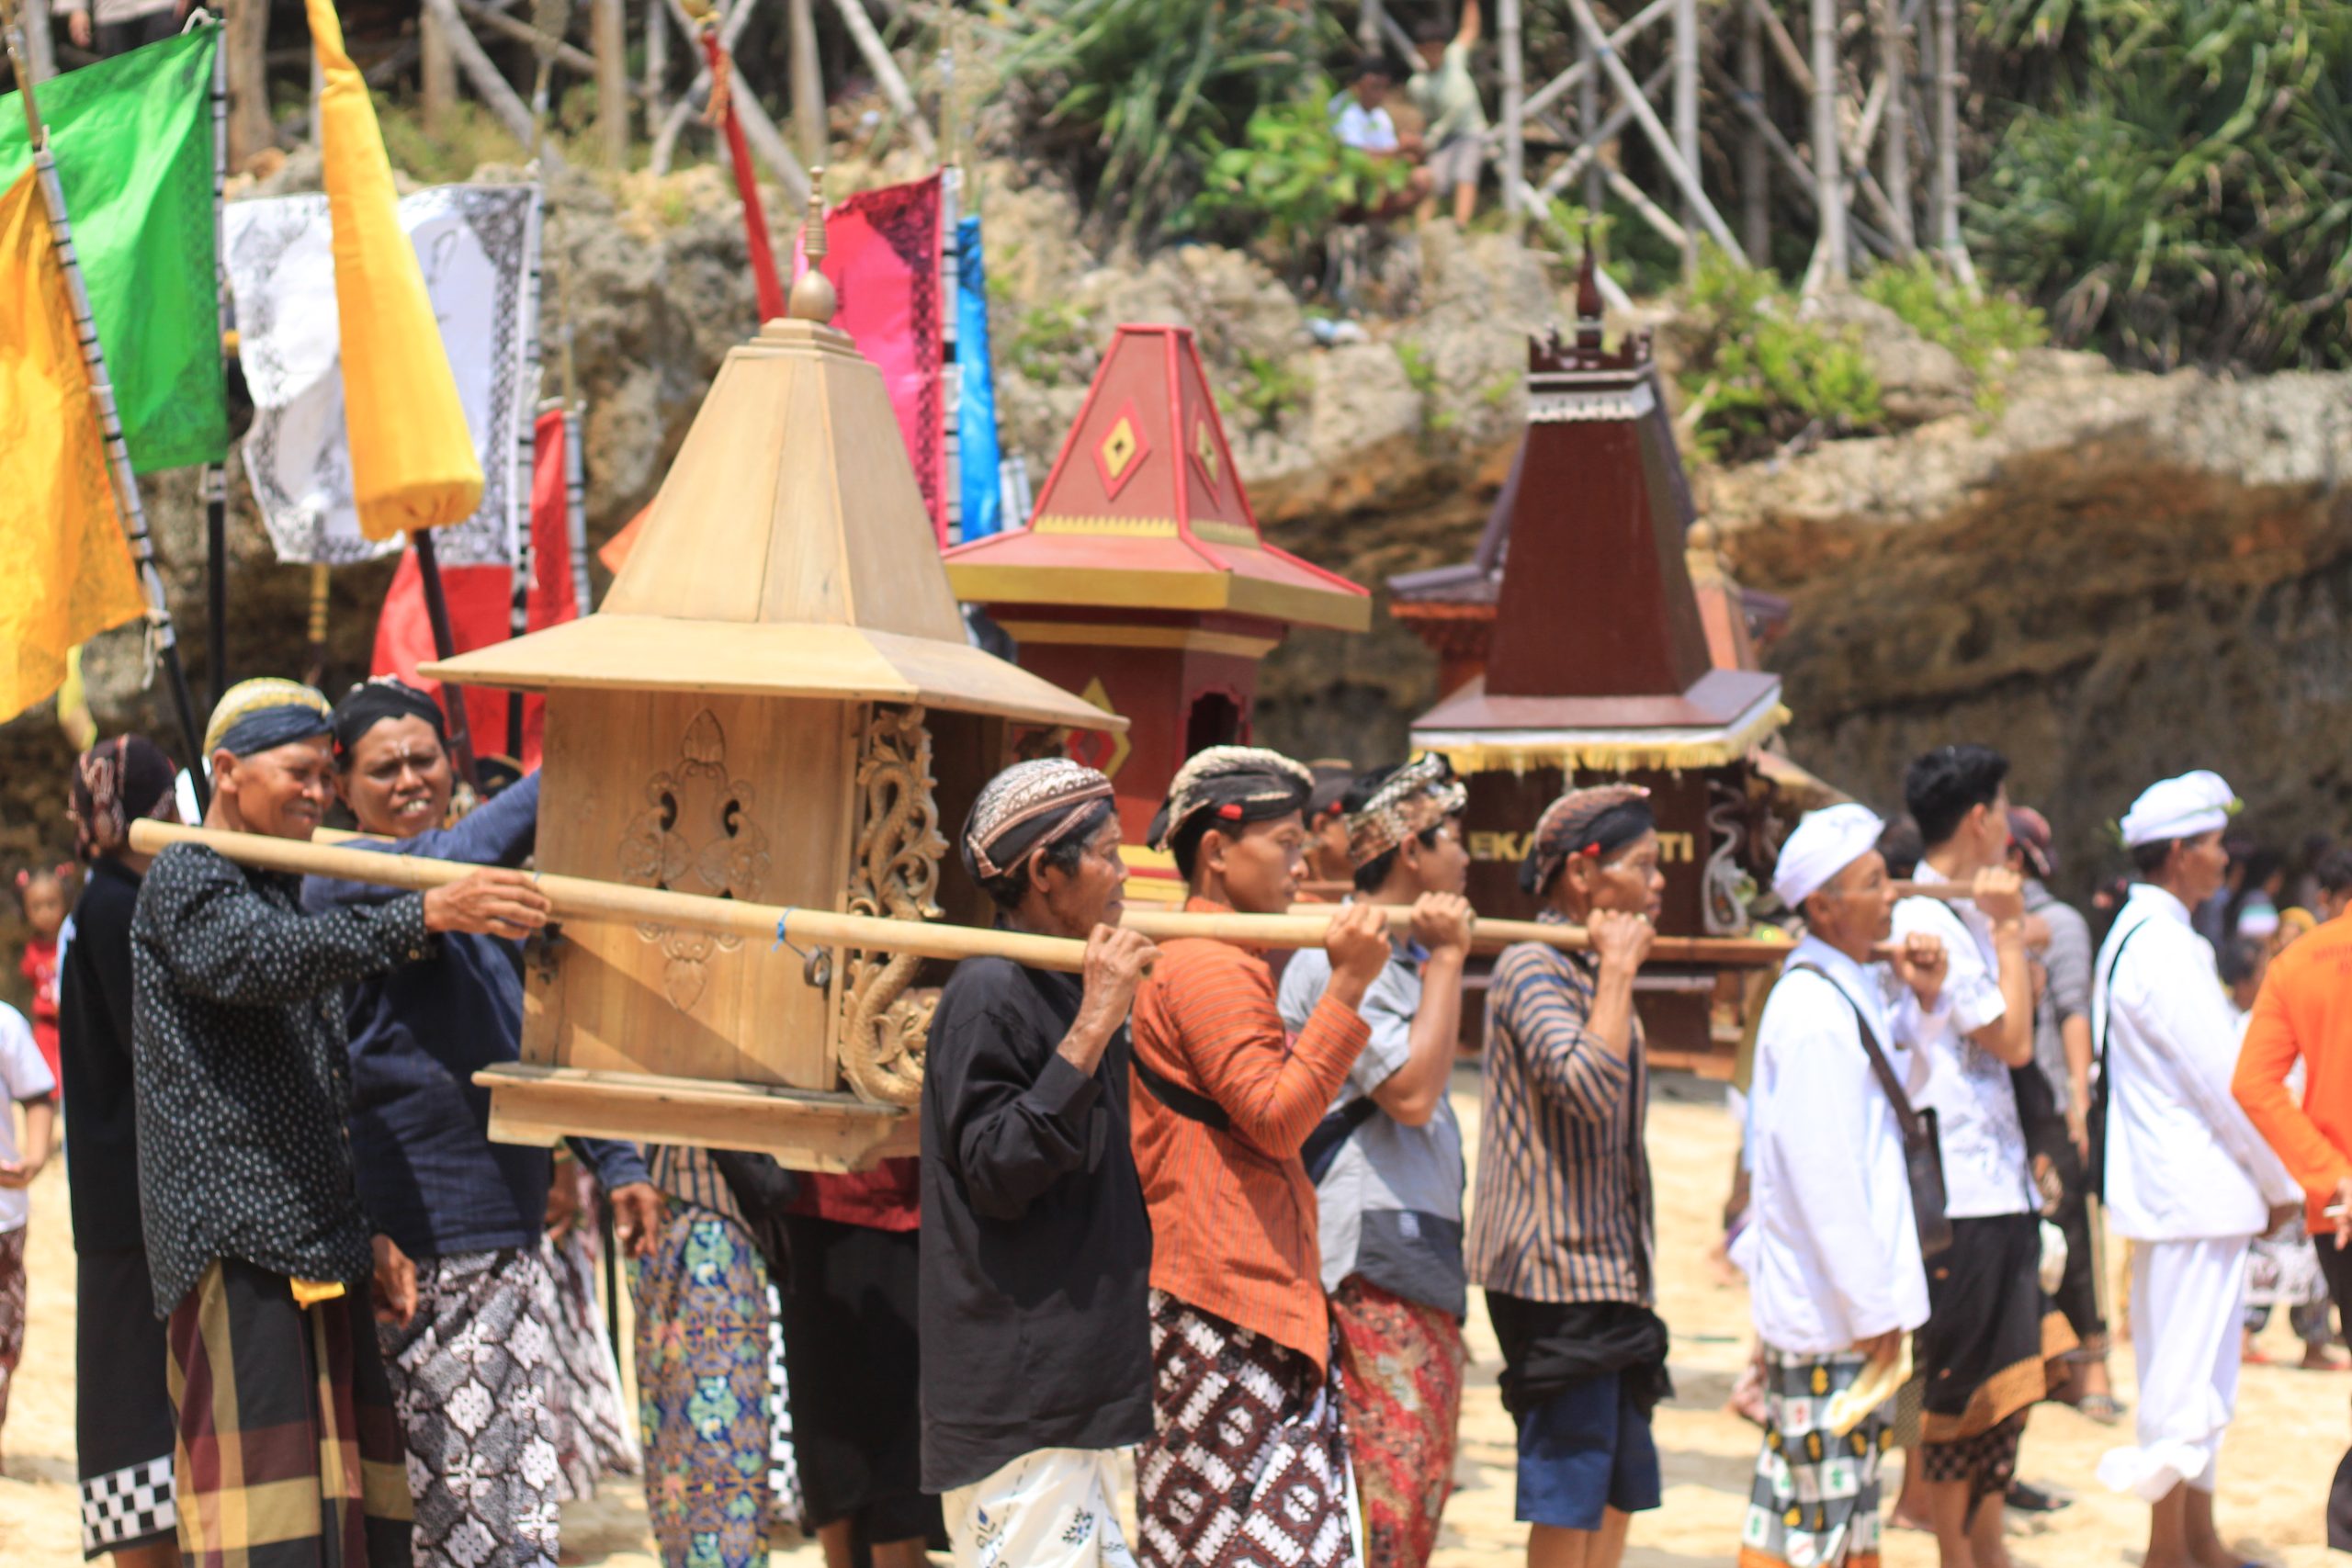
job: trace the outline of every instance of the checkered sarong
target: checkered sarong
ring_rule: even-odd
[[[1866,1364],[1863,1357],[1847,1352],[1823,1356],[1789,1355],[1766,1351],[1766,1428],[1743,1530],[1737,1568],[1876,1568],[1880,1561],[1880,1468],[1891,1438],[1892,1400],[1841,1438],[1826,1427],[1826,1413],[1833,1395],[1854,1383]]]
[[[1191,1306],[1155,1288],[1150,1296],[1156,1433],[1137,1449],[1138,1561],[1147,1568],[1258,1568],[1258,1564],[1329,1568],[1355,1562],[1349,1494],[1350,1461],[1335,1352],[1326,1371],[1303,1354]]]
[[[288,1278],[237,1260],[215,1260],[173,1313],[168,1324],[169,1388],[177,1415],[175,1480],[183,1559],[198,1568],[404,1568],[411,1562],[411,1504],[401,1431],[364,1290],[306,1308],[296,1304]]]

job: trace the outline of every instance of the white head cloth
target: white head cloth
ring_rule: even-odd
[[[2154,784],[2143,791],[2120,824],[2126,847],[2194,837],[2223,828],[2240,805],[2229,784],[2218,773],[2202,769]]]
[[[1805,815],[1781,848],[1772,888],[1786,908],[1794,911],[1814,893],[1835,879],[1850,864],[1875,847],[1884,826],[1882,819],[1861,804],[1844,803]]]

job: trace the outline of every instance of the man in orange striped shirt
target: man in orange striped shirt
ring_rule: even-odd
[[[1319,1258],[1317,1196],[1298,1155],[1371,1035],[1358,1005],[1390,957],[1385,910],[1353,905],[1335,917],[1327,942],[1333,978],[1295,1040],[1285,1035],[1270,967],[1253,949],[1196,938],[1166,942],[1133,1008],[1135,1154],[1154,1232],[1151,1301],[1156,1434],[1138,1451],[1138,1559],[1149,1568],[1213,1568],[1262,1559],[1329,1568],[1354,1561],[1347,1502],[1350,1469]],[[1200,752],[1179,772],[1150,833],[1151,847],[1172,853],[1199,912],[1282,913],[1295,897],[1307,835],[1303,812],[1314,782],[1306,768],[1266,750],[1223,746]]]

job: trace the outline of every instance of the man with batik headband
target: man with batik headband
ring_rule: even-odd
[[[1661,1479],[1649,1416],[1668,1393],[1666,1325],[1656,1316],[1653,1197],[1644,1137],[1648,1077],[1633,984],[1650,947],[1664,886],[1659,842],[1645,789],[1617,784],[1567,792],[1539,818],[1521,872],[1521,887],[1544,904],[1545,918],[1584,926],[1591,949],[1573,953],[1543,943],[1519,943],[1499,954],[1489,987],[1477,1193],[1467,1252],[1504,1355],[1503,1398],[1519,1428],[1517,1517],[1530,1524],[1530,1563],[1574,1562],[1612,1568],[1623,1554],[1631,1514],[1659,1506]]]
[[[994,901],[1008,930],[1086,942],[1082,975],[1028,967],[1001,956],[965,959],[948,981],[931,1028],[922,1098],[922,1337],[923,1487],[939,1495],[958,1568],[1005,1562],[1048,1568],[1132,1568],[1115,1506],[1117,1452],[1152,1432],[1148,1294],[1152,1243],[1130,1139],[1128,1010],[1155,951],[1146,937],[1118,929],[1125,873],[1111,781],[1073,761],[1023,761],[982,790],[959,843],[967,871]]]
[[[413,1266],[362,1210],[345,1127],[352,1098],[341,991],[346,985],[435,954],[443,932],[479,932],[518,939],[544,923],[550,905],[518,871],[484,870],[429,892],[309,918],[299,909],[297,878],[243,867],[206,846],[180,843],[157,855],[141,887],[132,924],[133,1024],[141,1197],[156,1313],[164,1317],[177,1429],[175,1484],[182,1551],[208,1561],[331,1560],[351,1566],[409,1562],[411,1507],[399,1433],[367,1298],[372,1280],[375,1317],[403,1324],[414,1310]],[[214,788],[208,827],[307,841],[332,797],[331,707],[316,690],[287,680],[241,682],[221,699],[205,738]]]
[[[1921,1228],[1912,1200],[1905,1145],[1932,1149],[1934,1127],[1911,1108],[1928,1074],[1922,1023],[1939,1007],[1946,956],[1934,936],[1913,935],[1887,969],[1876,953],[1891,930],[1895,894],[1878,845],[1883,825],[1865,807],[1847,803],[1807,815],[1781,848],[1773,890],[1808,926],[1767,1002],[1759,1023],[1750,1109],[1751,1205],[1733,1258],[1747,1273],[1765,1380],[1766,1429],[1737,1557],[1742,1568],[1863,1568],[1880,1561],[1879,1471],[1892,1431],[1892,1395],[1903,1379],[1903,1338],[1929,1316]]]
[[[1442,757],[1430,756],[1358,779],[1342,799],[1357,901],[1413,909],[1411,929],[1392,938],[1389,959],[1359,1006],[1371,1038],[1304,1153],[1318,1195],[1322,1279],[1340,1337],[1347,1426],[1372,1568],[1426,1563],[1451,1486],[1465,1356],[1460,1329],[1467,1306],[1462,1249],[1463,1139],[1445,1094],[1458,1047],[1462,977],[1470,941],[1471,909],[1462,895],[1469,865],[1459,822],[1465,795]],[[1281,977],[1280,1006],[1285,1026],[1303,1031],[1331,981],[1327,955],[1307,950],[1293,957]]]
[[[76,1422],[85,1557],[112,1552],[119,1568],[166,1568],[177,1561],[175,1517],[172,1501],[173,1406],[165,1382],[165,1331],[156,1317],[141,1214],[132,1047],[131,923],[148,858],[129,847],[129,824],[143,817],[175,821],[175,765],[144,736],[126,735],[102,741],[77,760],[68,804],[85,874],[61,960],[61,1057],[65,1129],[74,1156],[69,1187],[76,1261]]]
[[[1136,1155],[1154,1232],[1150,1311],[1156,1431],[1138,1451],[1138,1558],[1156,1568],[1272,1560],[1322,1568],[1352,1560],[1345,1440],[1331,1324],[1319,1275],[1316,1193],[1299,1155],[1371,1034],[1359,1008],[1390,955],[1385,910],[1359,905],[1335,914],[1325,942],[1333,976],[1295,1040],[1284,1029],[1269,965],[1255,949],[1194,937],[1165,943],[1134,1005]],[[1203,914],[1281,914],[1294,899],[1303,858],[1311,774],[1296,762],[1265,750],[1218,746],[1197,754],[1179,771],[1150,831],[1151,847],[1171,853],[1191,891],[1187,909]]]
[[[461,1568],[553,1568],[559,1554],[557,1462],[568,1412],[554,1380],[555,1291],[539,1247],[553,1165],[547,1148],[489,1140],[490,1097],[473,1075],[518,1058],[523,1004],[521,945],[510,936],[451,932],[433,958],[371,976],[349,987],[346,1014],[352,1110],[348,1124],[361,1203],[372,1225],[414,1261],[418,1308],[407,1323],[377,1328],[410,1457],[416,1562]],[[484,865],[519,865],[535,842],[540,779],[534,773],[446,828],[454,782],[438,702],[394,678],[356,684],[333,712],[335,787],[366,835],[351,848]],[[641,1257],[662,1229],[662,1201],[632,1145],[582,1139],[574,1144],[610,1195],[623,1247]],[[374,884],[310,877],[301,904],[312,914],[384,907],[399,895]]]
[[[2101,1084],[2091,1136],[2103,1155],[2103,1196],[2113,1231],[2133,1241],[2130,1315],[2139,1388],[2136,1445],[2108,1452],[2098,1468],[2101,1481],[2152,1506],[2147,1568],[2216,1568],[2240,1560],[2215,1529],[2214,1500],[2220,1448],[2235,1406],[2248,1248],[2293,1215],[2303,1194],[2232,1095],[2239,1041],[2211,945],[2192,929],[2189,911],[2221,888],[2229,863],[2221,837],[2237,804],[2226,781],[2201,770],[2148,787],[2120,822],[2139,877],[2097,961],[2091,1010]]]

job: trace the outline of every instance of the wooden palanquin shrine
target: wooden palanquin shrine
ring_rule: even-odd
[[[1411,726],[1413,749],[1445,753],[1466,780],[1471,902],[1487,917],[1532,918],[1538,908],[1516,880],[1529,833],[1544,807],[1567,786],[1623,779],[1652,789],[1668,883],[1659,931],[1690,936],[1746,934],[1769,795],[1752,755],[1786,720],[1778,677],[1754,668],[1739,592],[1705,551],[1698,587],[1686,549],[1693,509],[1645,334],[1604,349],[1597,293],[1586,278],[1576,339],[1531,341],[1526,436],[1474,561],[1392,581],[1396,614],[1439,652],[1444,696]],[[1654,964],[1644,969],[1637,998],[1653,1053],[1662,1064],[1709,1067],[1730,1060],[1711,1040],[1712,969]]]
[[[969,644],[878,370],[831,325],[831,286],[803,277],[791,313],[729,352],[601,609],[581,619],[426,667],[436,679],[547,694],[543,798],[536,857],[539,870],[770,905],[986,924],[980,896],[959,871],[940,876],[944,842],[1006,753],[1007,726],[1123,728],[1123,721]],[[803,1168],[848,1169],[917,1148],[913,1118],[936,973],[910,955],[807,953],[654,925],[579,924],[528,958],[521,1064],[492,1071],[493,1135],[518,1141],[588,1134],[766,1150]]]
[[[947,576],[959,599],[982,604],[1016,644],[1022,666],[1131,719],[1125,738],[1106,729],[1072,737],[1069,751],[1113,778],[1135,897],[1176,903],[1183,895],[1170,858],[1145,848],[1145,833],[1178,766],[1204,747],[1249,740],[1260,662],[1294,625],[1362,632],[1370,625],[1366,590],[1266,543],[1238,472],[1189,328],[1125,324],[1117,331],[1026,526],[946,551]]]

